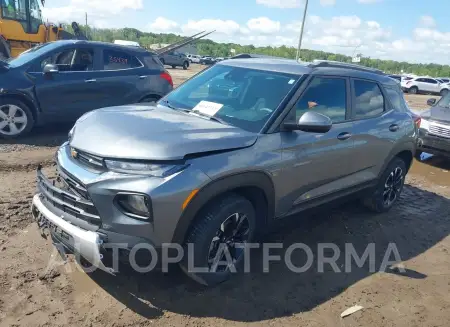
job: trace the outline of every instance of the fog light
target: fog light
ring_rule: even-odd
[[[150,199],[147,195],[139,194],[128,193],[126,194],[118,194],[115,199],[116,205],[123,213],[129,216],[134,218],[145,219],[151,219],[151,204]]]

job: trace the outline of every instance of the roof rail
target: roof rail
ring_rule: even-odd
[[[314,60],[309,66],[313,68],[320,67],[342,68],[354,69],[355,70],[365,71],[377,74],[383,75],[386,74],[382,71],[378,69],[371,68],[359,65],[354,64],[335,61],[325,60]]]

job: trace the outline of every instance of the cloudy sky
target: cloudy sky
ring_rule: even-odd
[[[88,13],[89,24],[99,27],[133,27],[144,31],[157,32],[171,32],[187,35],[206,30],[217,30],[210,38],[220,42],[234,42],[242,44],[296,46],[303,12],[304,0],[163,0],[47,0],[43,15],[52,22],[73,21],[84,22],[84,12]],[[450,25],[446,19],[450,9],[449,0],[310,0],[305,27],[304,47],[350,55],[355,51],[374,58],[400,60],[415,62],[432,62],[450,65]]]

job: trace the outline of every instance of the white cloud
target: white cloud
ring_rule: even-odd
[[[269,7],[276,8],[295,8],[300,7],[303,1],[299,0],[256,0],[256,3],[262,5]]]
[[[278,32],[280,29],[281,24],[277,21],[273,21],[270,19],[266,17],[258,17],[260,18],[255,18],[251,19],[247,22],[247,26],[251,33],[252,32],[264,34],[272,34]]]
[[[232,20],[210,19],[202,19],[197,21],[193,20],[189,20],[186,24],[182,26],[182,31],[186,34],[192,34],[197,32],[206,31],[216,30],[216,33],[228,35],[233,35],[240,32],[240,25]]]
[[[336,0],[320,0],[320,4],[323,6],[331,6],[335,5]]]
[[[425,16],[420,17],[420,24],[425,27],[435,27],[436,25],[436,23],[433,17],[425,15]]]
[[[123,24],[123,22],[115,21],[111,18],[122,13],[125,10],[138,10],[143,8],[143,0],[129,0],[125,1],[121,0],[70,0],[68,4],[64,6],[54,5],[57,1],[46,1],[46,7],[43,8],[43,16],[51,22],[59,23],[60,22],[69,22],[76,21],[80,23],[85,21],[85,13],[88,13],[88,19],[90,24],[100,27],[111,27],[119,24]]]
[[[167,32],[175,32],[179,30],[178,22],[177,24],[176,22],[163,17],[159,17],[155,19],[155,21],[149,24],[147,30],[150,32],[160,33]]]

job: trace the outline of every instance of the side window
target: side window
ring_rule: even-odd
[[[164,66],[156,55],[147,55],[143,57],[142,58],[147,68],[154,69],[160,69]]]
[[[329,117],[335,123],[345,121],[346,117],[347,91],[346,80],[341,78],[330,78],[314,77],[306,90],[302,95],[295,106],[296,110],[296,117],[297,121],[306,111],[315,111]]]
[[[438,84],[438,82],[436,80],[432,79],[427,79],[427,82],[433,84]]]
[[[419,78],[415,80],[418,82],[424,82],[426,81],[422,78]]]
[[[355,107],[354,118],[359,119],[368,118],[376,116],[382,113],[385,107],[383,95],[379,87],[376,83],[368,81],[358,80],[354,80],[355,98]]]
[[[90,71],[94,70],[94,51],[93,49],[85,48],[80,48],[76,50],[74,58],[71,66],[70,71]]]
[[[55,52],[51,54],[45,58],[40,62],[40,67],[36,67],[36,68],[32,70],[35,70],[39,72],[42,72],[44,67],[48,64],[52,64],[57,65],[60,71],[70,71],[70,68],[75,51],[75,49],[67,49],[59,52]]]
[[[399,87],[389,86],[385,86],[384,88],[386,92],[387,96],[394,108],[396,110],[400,112],[406,112],[408,111],[408,107],[404,98],[403,93]]]
[[[125,52],[112,50],[103,50],[103,56],[104,70],[118,70],[136,68],[142,66],[141,62],[135,57]]]

